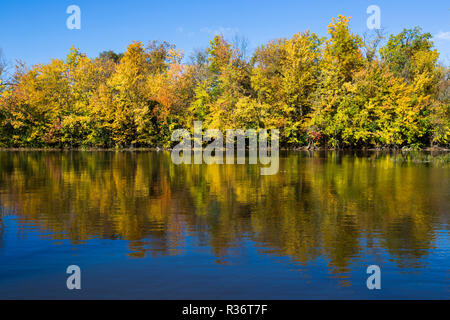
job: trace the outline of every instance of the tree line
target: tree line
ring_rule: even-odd
[[[30,66],[18,63],[12,76],[0,83],[0,147],[105,148],[146,147],[172,147],[171,134],[177,128],[192,128],[194,119],[202,121],[205,128],[226,129],[280,129],[280,145],[288,148],[324,146],[338,148],[354,147],[361,148],[449,146],[450,139],[450,111],[449,68],[438,63],[439,54],[433,45],[431,34],[422,32],[421,28],[405,29],[397,35],[390,35],[385,44],[380,48],[381,34],[366,40],[350,31],[348,17],[340,16],[328,24],[328,37],[321,37],[310,31],[301,32],[288,39],[277,39],[257,48],[251,57],[247,57],[243,41],[230,41],[217,34],[206,49],[197,51],[188,62],[184,62],[182,51],[167,42],[152,41],[146,46],[140,42],[131,43],[124,54],[107,51],[92,59],[73,47],[65,60],[55,59],[49,63]],[[0,62],[0,75],[4,68]]]

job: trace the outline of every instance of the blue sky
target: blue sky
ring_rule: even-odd
[[[64,58],[72,44],[91,57],[97,56],[99,52],[110,49],[122,53],[134,39],[146,43],[150,40],[165,40],[175,44],[188,56],[196,48],[205,48],[216,31],[230,38],[235,34],[248,38],[250,51],[272,39],[283,37],[289,37],[295,33],[308,29],[321,35],[326,35],[327,26],[331,19],[339,14],[352,16],[351,25],[353,31],[360,34],[367,32],[366,21],[369,15],[365,12],[368,6],[374,4],[381,8],[381,24],[388,34],[397,33],[406,27],[421,26],[424,30],[433,34],[436,47],[441,54],[441,61],[450,64],[450,2],[442,0],[416,1],[345,0],[285,1],[248,0],[206,1],[195,0],[173,1],[131,0],[124,1],[84,0],[35,1],[27,0],[1,0],[0,5],[0,46],[7,61],[13,64],[16,58],[31,64],[47,62],[52,58]],[[67,15],[66,8],[73,3],[81,8],[81,30],[69,30],[66,26]]]

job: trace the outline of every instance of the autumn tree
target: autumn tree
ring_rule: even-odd
[[[264,114],[262,119],[265,128],[282,128],[282,139],[289,145],[299,145],[305,142],[305,120],[312,107],[314,91],[316,91],[321,53],[320,48],[322,40],[315,34],[308,31],[294,35],[291,39],[280,39],[272,42],[268,45],[260,47],[256,52],[254,58],[255,67],[252,74],[252,86],[256,92],[257,102]]]
[[[192,101],[190,109],[193,114],[200,116],[200,120],[204,120],[207,126],[213,128],[222,129],[233,128],[238,125],[236,115],[237,106],[240,101],[249,95],[250,87],[250,66],[241,53],[240,50],[227,41],[220,35],[216,35],[210,44],[210,46],[206,51],[206,60],[197,60],[204,64],[206,61],[206,70],[197,63],[197,71],[206,72],[196,82],[195,94]]]
[[[119,64],[124,55],[123,53],[117,53],[111,50],[107,51],[104,51],[99,54],[99,58],[103,60],[110,60],[117,64],[118,62]]]
[[[261,46],[249,58],[245,40],[237,38],[231,41],[217,34],[205,50],[197,50],[188,63],[183,62],[183,52],[168,42],[152,41],[145,47],[142,42],[132,42],[123,54],[105,50],[96,58],[90,58],[75,48],[71,48],[65,59],[55,59],[46,64],[27,65],[17,62],[16,71],[6,80],[1,78],[5,66],[0,60],[0,147],[54,147],[61,148],[98,147],[103,148],[144,147],[171,147],[171,133],[178,128],[192,128],[194,120],[202,120],[205,128],[230,129],[280,129],[281,146],[294,147],[359,147],[420,148],[426,146],[448,146],[450,133],[449,106],[449,68],[438,64],[439,55],[428,33],[423,33],[420,28],[406,29],[396,35],[391,35],[383,47],[379,48],[385,34],[379,32],[363,39],[350,31],[350,18],[339,16],[328,25],[328,37],[322,38],[309,31],[298,33],[289,38],[277,39]]]
[[[315,137],[317,133],[321,134],[328,143],[334,147],[339,147],[342,143],[342,133],[346,128],[344,120],[348,112],[347,107],[351,107],[343,97],[345,96],[353,79],[354,75],[363,65],[364,61],[361,50],[363,42],[361,37],[350,32],[349,24],[349,18],[340,15],[337,19],[333,18],[332,22],[328,26],[329,39],[326,40],[320,64],[320,71],[318,87],[315,96],[313,111],[310,116],[308,130],[311,141]]]

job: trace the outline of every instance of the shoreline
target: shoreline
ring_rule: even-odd
[[[14,152],[18,151],[22,152],[43,151],[47,151],[51,152],[58,151],[98,152],[138,152],[136,151],[145,152],[153,151],[159,152],[172,150],[172,148],[151,147],[135,148],[128,147],[124,148],[38,148],[20,147],[12,148],[5,147],[0,149],[0,151],[8,152]],[[325,147],[309,148],[306,146],[303,147],[289,148],[280,148],[279,151],[306,151],[310,152],[321,151],[336,151],[340,152],[351,151],[388,152],[412,152],[416,151],[421,152],[450,152],[450,148],[438,147],[428,147],[421,149],[414,149],[406,147],[400,148],[385,147],[381,148],[357,148],[353,147],[345,148],[329,148]],[[222,151],[226,150],[224,147]]]

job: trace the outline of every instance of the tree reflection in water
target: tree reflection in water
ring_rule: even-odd
[[[435,244],[437,229],[449,227],[445,220],[449,211],[450,195],[448,161],[445,155],[434,157],[422,154],[403,156],[399,154],[319,152],[287,152],[281,154],[279,173],[273,176],[261,176],[258,165],[173,165],[169,152],[0,152],[0,201],[2,215],[13,214],[19,217],[20,232],[26,232],[25,225],[31,223],[49,232],[52,239],[68,239],[74,244],[85,242],[94,237],[105,239],[123,239],[128,241],[129,255],[135,257],[181,254],[186,249],[186,237],[192,237],[196,243],[209,249],[214,253],[217,263],[233,263],[248,238],[260,244],[260,255],[288,256],[295,263],[303,265],[319,257],[326,258],[330,272],[342,279],[341,285],[348,285],[344,277],[350,270],[352,261],[357,260],[363,250],[386,249],[400,268],[423,268],[423,258]],[[0,247],[4,240],[0,232]]]

